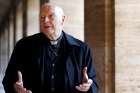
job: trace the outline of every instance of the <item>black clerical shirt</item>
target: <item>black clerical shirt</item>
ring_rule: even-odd
[[[45,65],[44,70],[45,70],[44,73],[44,93],[65,93],[64,90],[64,86],[65,82],[64,81],[64,77],[65,63],[63,59],[64,59],[64,51],[65,47],[64,49],[65,44],[64,46],[62,35],[60,39],[59,39],[57,44],[55,45],[51,45],[50,43],[46,43],[45,46],[45,60],[44,64],[45,62],[44,67]]]

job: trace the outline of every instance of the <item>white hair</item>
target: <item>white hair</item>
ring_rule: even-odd
[[[54,8],[55,13],[60,14],[58,15],[64,16],[64,12],[62,8],[58,6],[54,5],[50,3],[46,3],[42,5],[41,8],[41,9],[45,7],[47,7],[49,9],[50,8]]]
[[[55,6],[55,13],[60,14],[58,15],[64,16],[64,13],[63,9],[57,6]]]
[[[54,10],[56,15],[58,15],[56,17],[61,20],[59,21],[62,21],[62,18],[64,15],[63,9],[57,6],[55,6]]]

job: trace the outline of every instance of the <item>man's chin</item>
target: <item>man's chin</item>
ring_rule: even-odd
[[[44,33],[49,34],[49,35],[54,33],[54,30],[50,29],[47,29],[43,31]]]
[[[50,28],[45,28],[47,29],[43,29],[43,32],[52,32],[54,31]]]

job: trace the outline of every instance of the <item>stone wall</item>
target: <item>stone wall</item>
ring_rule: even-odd
[[[115,11],[116,17],[115,19],[116,21],[115,27],[116,25],[115,34],[116,34],[115,39],[116,43],[115,44],[116,50],[115,54],[116,64],[116,73],[115,71],[116,77],[115,81],[116,83],[116,93],[140,93],[140,9],[140,5],[139,7],[140,1],[138,0],[116,0],[115,8],[116,12]]]

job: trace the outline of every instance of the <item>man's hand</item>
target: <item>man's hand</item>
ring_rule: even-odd
[[[76,89],[83,92],[87,92],[90,88],[90,87],[93,82],[92,80],[88,78],[87,71],[87,67],[84,67],[83,72],[83,77],[82,84],[81,84],[78,86],[76,86]]]
[[[33,93],[29,90],[26,90],[26,88],[24,88],[23,84],[22,75],[22,74],[19,70],[18,72],[18,80],[14,85],[15,91],[18,93]]]

